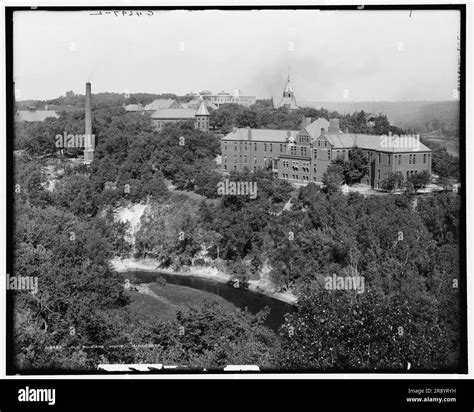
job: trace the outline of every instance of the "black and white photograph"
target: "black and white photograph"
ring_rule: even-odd
[[[11,78],[6,77],[11,99],[7,98],[7,270],[5,284],[7,300],[7,375],[89,375],[274,374],[289,376],[296,374],[464,374],[468,372],[467,356],[465,142],[466,138],[464,6],[350,6],[327,3],[304,7],[126,7],[123,2],[114,8],[18,7],[11,10]]]

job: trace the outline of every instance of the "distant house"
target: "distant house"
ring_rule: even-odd
[[[126,111],[133,112],[140,112],[144,110],[142,104],[129,104],[124,107]]]
[[[192,100],[187,103],[183,103],[182,106],[184,108],[197,110],[201,104],[202,100],[198,98]],[[209,110],[210,107],[212,110],[217,110],[218,108],[218,106],[208,101],[206,101],[206,106]]]
[[[166,123],[170,123],[193,120],[196,128],[206,132],[209,131],[209,113],[204,102],[201,103],[198,109],[186,108],[179,108],[161,109],[152,114],[151,118],[157,130],[161,130]]]
[[[31,107],[27,110],[19,110],[16,112],[15,119],[20,122],[41,122],[50,117],[57,118],[60,116],[53,110],[38,110],[34,107]]]
[[[156,99],[151,103],[145,106],[144,106],[143,110],[148,111],[154,111],[154,112],[165,109],[179,109],[182,107],[181,106],[176,100],[172,99]]]

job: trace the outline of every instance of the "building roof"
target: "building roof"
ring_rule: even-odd
[[[284,91],[284,92],[282,93],[287,94],[285,93],[292,94],[294,93],[293,89],[291,85],[289,73],[288,76]]]
[[[345,149],[349,149],[355,146],[363,149],[374,150],[398,153],[401,152],[426,152],[431,150],[419,141],[416,136],[400,136],[396,135],[392,136],[381,135],[354,134],[348,133],[324,133],[324,137],[326,137],[330,144],[336,149],[340,148]]]
[[[277,107],[278,108],[286,106],[289,110],[295,110],[299,108],[297,105],[296,101],[294,96],[288,97],[290,96],[286,96],[282,98],[278,104]]]
[[[44,121],[46,118],[51,117],[58,118],[59,116],[55,111],[49,110],[19,110],[16,114],[17,121],[33,122],[36,121]]]
[[[126,106],[125,105],[125,110],[128,111],[139,111],[143,110],[143,108],[141,104],[130,104]]]
[[[288,76],[283,93],[283,97],[282,98],[276,107],[278,108],[286,106],[289,110],[294,110],[298,109],[298,106],[295,98],[293,89],[291,85],[289,73]]]
[[[144,107],[144,110],[149,111],[155,111],[163,109],[168,109],[172,107],[172,105],[177,103],[176,100],[172,99],[156,99],[151,103],[149,104]]]
[[[209,113],[207,109],[206,105],[203,100],[200,105],[196,113],[194,114],[197,116],[209,116]]]
[[[151,118],[154,119],[195,119],[196,109],[187,109],[181,108],[179,109],[165,109],[159,110],[152,114]]]
[[[285,143],[288,136],[288,130],[261,129],[251,129],[251,137],[250,141],[261,141],[270,142]],[[232,132],[223,137],[222,140],[231,141],[249,141],[248,137],[249,129],[247,128],[235,128]],[[290,131],[291,137],[295,138],[300,131]]]
[[[314,121],[310,124],[307,126],[303,128],[306,132],[311,138],[311,139],[315,139],[321,135],[321,129],[323,128],[328,131],[329,125],[329,121],[324,118],[318,118],[318,119]]]

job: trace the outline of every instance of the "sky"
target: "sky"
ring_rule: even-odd
[[[458,55],[459,12],[453,11],[413,10],[411,16],[409,11],[376,11],[258,10],[154,11],[151,17],[145,10],[141,16],[116,14],[91,15],[93,11],[32,11],[14,12],[14,77],[17,100],[55,98],[70,90],[84,95],[86,81],[92,82],[92,93],[104,92],[133,93],[139,92],[184,94],[204,90],[216,92],[240,89],[242,94],[261,98],[280,97],[289,71],[297,101],[384,101],[451,100],[456,87]]]

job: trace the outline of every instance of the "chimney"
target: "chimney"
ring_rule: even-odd
[[[306,127],[311,124],[311,117],[303,117],[302,122],[302,126],[303,128]]]
[[[321,134],[323,135],[325,132],[325,128],[321,128]]]
[[[339,123],[339,119],[330,119],[329,129],[329,133],[338,133],[340,132]]]
[[[87,163],[91,163],[94,157],[95,145],[95,139],[92,133],[92,126],[91,103],[91,83],[87,81],[86,86],[85,114],[85,139],[84,161]]]
[[[237,127],[234,126],[233,129],[232,133],[236,133],[237,131]]]
[[[252,129],[249,127],[247,127],[248,135],[248,140],[252,140]]]

